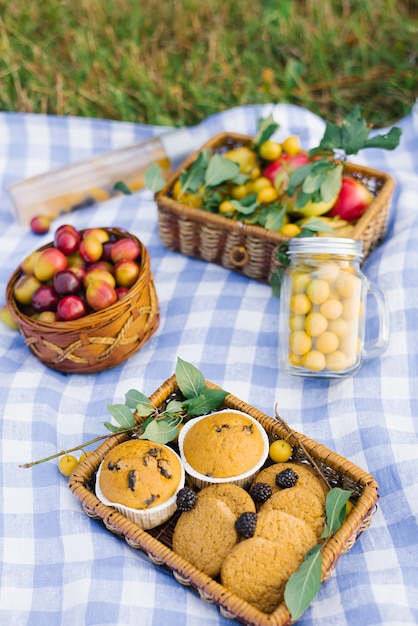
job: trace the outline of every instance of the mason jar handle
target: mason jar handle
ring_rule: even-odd
[[[377,284],[369,282],[368,289],[368,294],[372,295],[376,300],[379,323],[379,334],[375,341],[369,346],[365,346],[364,351],[364,358],[367,359],[378,357],[386,350],[389,342],[389,310],[387,300],[384,292]]]

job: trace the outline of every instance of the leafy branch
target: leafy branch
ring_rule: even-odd
[[[169,401],[164,409],[153,406],[148,397],[138,390],[130,389],[125,395],[125,404],[108,404],[107,409],[119,426],[107,421],[103,424],[110,432],[110,434],[101,436],[68,450],[63,451],[39,460],[20,465],[20,467],[27,468],[80,449],[118,433],[131,433],[135,438],[152,440],[157,443],[164,444],[174,440],[178,434],[179,425],[184,421],[190,418],[205,414],[219,407],[224,400],[228,392],[221,389],[211,389],[206,387],[204,376],[196,367],[178,357],[176,368],[176,379],[178,387],[184,399],[180,400],[174,399]],[[143,419],[142,423],[138,424],[138,418]]]

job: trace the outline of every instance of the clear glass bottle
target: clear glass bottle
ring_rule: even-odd
[[[361,366],[364,359],[379,356],[387,348],[389,337],[389,316],[385,295],[378,286],[370,282],[360,269],[362,254],[362,242],[358,240],[332,237],[291,238],[288,250],[290,264],[284,274],[280,295],[280,308],[279,331],[280,335],[279,352],[280,367],[289,373],[302,376],[339,378],[354,375]],[[366,307],[368,294],[375,298],[379,327],[377,337],[366,346]]]

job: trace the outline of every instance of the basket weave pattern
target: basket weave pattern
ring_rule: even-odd
[[[13,288],[21,273],[20,267],[12,275],[6,288],[6,296],[9,309],[16,320],[25,339],[26,344],[40,361],[53,369],[66,373],[93,373],[114,367],[124,361],[137,351],[157,329],[159,324],[159,311],[158,300],[150,268],[150,261],[147,249],[135,236],[115,228],[106,230],[116,237],[130,237],[140,245],[140,273],[137,281],[130,289],[127,295],[108,308],[90,314],[80,319],[68,322],[46,323],[35,320],[21,312],[13,296]],[[48,243],[43,249],[53,245]]]
[[[168,180],[164,188],[155,195],[158,208],[159,234],[162,242],[169,249],[193,257],[218,264],[254,279],[267,283],[278,264],[276,254],[278,246],[290,238],[275,232],[269,231],[257,225],[248,225],[231,219],[219,214],[188,206],[177,201],[172,197],[171,190],[182,171],[190,167],[197,158],[201,150],[209,149],[213,152],[221,153],[241,145],[248,145],[253,141],[251,136],[234,133],[219,133],[203,145],[201,149],[189,156]],[[392,177],[380,171],[348,163],[343,174],[351,176],[364,183],[372,193],[374,200],[356,224],[352,236],[363,241],[364,259],[377,246],[385,235],[391,197],[394,189],[394,181]]]
[[[100,503],[94,492],[94,482],[96,470],[109,450],[128,438],[127,434],[118,434],[111,437],[77,466],[69,481],[69,487],[81,503],[86,515],[101,520],[109,531],[125,539],[130,546],[144,552],[153,564],[163,566],[169,570],[180,584],[186,585],[197,591],[203,600],[217,605],[224,616],[245,624],[256,626],[284,626],[291,623],[291,617],[284,603],[280,604],[272,614],[265,614],[230,592],[217,581],[200,571],[172,550],[172,536],[179,513],[159,527],[146,532],[112,508]],[[326,580],[332,573],[341,554],[347,553],[362,532],[369,527],[378,502],[378,487],[373,477],[324,446],[302,435],[297,436],[332,486],[353,490],[355,502],[350,514],[336,533],[323,549],[322,581]],[[270,441],[288,436],[287,430],[280,423],[232,395],[228,395],[223,403],[225,407],[245,412],[259,421],[267,431]],[[155,407],[161,406],[178,389],[175,376],[171,376],[149,399]],[[294,451],[292,458],[297,461],[308,461],[296,437],[288,437]],[[207,387],[216,388],[214,384],[206,382]]]

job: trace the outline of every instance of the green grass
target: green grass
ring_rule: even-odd
[[[39,2],[0,0],[0,110],[95,117],[159,125],[193,125],[209,115],[239,105],[273,102],[294,103],[305,107],[329,120],[340,121],[357,103],[367,121],[378,127],[389,125],[407,114],[417,97],[418,59],[416,43],[418,39],[418,15],[415,0],[320,0],[43,0]]]

